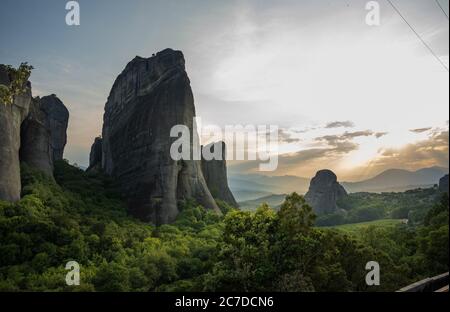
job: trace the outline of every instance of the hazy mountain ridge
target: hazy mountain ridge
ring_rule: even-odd
[[[284,201],[287,194],[272,194],[274,195],[270,195],[262,197],[257,199],[245,201],[239,203],[240,209],[244,211],[253,211],[262,204],[265,203],[269,205],[271,207],[276,210],[278,210],[280,206],[283,202]]]
[[[238,202],[241,202],[256,199],[274,194],[285,194],[295,192],[301,194],[305,194],[308,190],[310,179],[296,176],[268,176],[256,174],[251,174],[247,175],[229,175],[229,185]]]
[[[423,168],[416,171],[411,171],[400,169],[390,169],[385,171],[370,179],[357,182],[342,182],[342,185],[346,188],[348,192],[354,193],[355,192],[387,192],[391,191],[396,192],[422,187],[430,187],[438,183],[440,178],[449,172],[448,168],[436,167],[431,167],[429,168]]]

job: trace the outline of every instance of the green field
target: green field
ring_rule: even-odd
[[[378,220],[367,222],[340,225],[327,227],[322,227],[325,228],[331,228],[341,230],[350,234],[354,234],[370,226],[381,227],[392,227],[399,224],[404,223],[408,220],[402,219],[380,219],[382,220]]]

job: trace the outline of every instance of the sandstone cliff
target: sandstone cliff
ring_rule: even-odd
[[[0,200],[12,201],[16,201],[20,199],[21,187],[20,169],[19,150],[21,142],[20,133],[21,124],[28,114],[29,109],[32,98],[31,93],[31,86],[28,82],[27,87],[27,91],[23,94],[15,97],[13,104],[4,103],[0,101]],[[8,70],[4,65],[0,65],[0,84],[9,86],[12,79]]]
[[[205,207],[220,212],[207,186],[202,173],[200,161],[188,160],[174,161],[170,155],[170,146],[177,139],[169,137],[171,128],[176,125],[186,125],[193,136],[193,118],[195,114],[194,101],[189,79],[185,70],[185,61],[182,52],[167,49],[150,58],[137,57],[130,62],[115,81],[105,106],[102,149],[102,168],[106,173],[115,177],[121,186],[123,193],[128,200],[130,213],[145,221],[150,221],[156,224],[173,222],[178,213],[178,202],[183,199],[194,198]],[[193,146],[191,139],[191,151]]]
[[[210,191],[214,198],[222,200],[234,207],[239,207],[228,185],[226,162],[226,146],[224,142],[219,142],[215,143],[212,143],[203,147],[203,149],[209,150],[213,154],[215,149],[221,149],[221,159],[215,159],[207,160],[202,157],[202,170],[205,180]]]
[[[347,192],[337,181],[337,177],[332,171],[328,170],[321,170],[316,173],[315,177],[311,181],[309,190],[305,196],[306,201],[311,205],[315,213],[319,215],[321,214],[334,213],[339,211],[339,208],[337,204],[337,201],[347,196]]]

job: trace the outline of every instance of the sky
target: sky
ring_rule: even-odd
[[[414,170],[431,166],[448,167],[449,73],[430,52],[386,1],[380,1],[380,26],[366,25],[366,0],[230,0],[226,1],[174,0],[157,1],[143,0],[80,0],[80,26],[66,26],[66,0],[2,0],[0,7],[0,62],[16,66],[26,60],[35,67],[31,77],[33,95],[58,94],[71,113],[65,157],[71,162],[87,167],[91,143],[101,132],[104,106],[115,78],[136,55],[147,57],[160,50],[171,48],[183,51],[195,99],[196,111],[204,125],[276,125],[280,128],[279,161],[278,170],[267,174],[311,177],[318,169],[333,169],[341,180],[357,180],[369,177],[389,168]],[[445,12],[440,9],[435,0],[391,0],[448,69],[449,57],[449,43],[448,0],[439,0]],[[257,168],[253,162],[230,162],[230,173],[253,173]]]

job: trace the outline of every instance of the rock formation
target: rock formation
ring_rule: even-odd
[[[67,138],[66,132],[68,123],[69,113],[64,104],[54,95],[41,98],[38,97],[33,99],[28,116],[23,123],[21,129],[21,136],[22,142],[20,150],[20,160],[42,171],[51,176],[53,175],[53,167],[54,161],[62,160]]]
[[[56,95],[52,94],[52,95],[43,97],[40,102],[41,110],[45,113],[46,117],[46,125],[50,132],[50,145],[53,151],[52,156],[53,161],[61,160],[63,159],[64,149],[67,142],[67,132],[69,117],[69,111],[60,99]]]
[[[224,142],[218,142],[216,143],[212,143],[203,147],[203,149],[209,150],[213,154],[215,149],[221,149],[220,159],[215,159],[207,160],[202,157],[202,171],[207,185],[210,191],[214,198],[224,201],[230,205],[234,207],[239,207],[228,185],[226,162],[226,147]]]
[[[62,159],[67,136],[66,135],[69,113],[63,103],[54,95],[32,99],[31,84],[27,81],[26,90],[23,94],[15,96],[12,104],[0,102],[0,200],[13,201],[19,200],[21,191],[20,162],[24,162],[43,171],[49,175],[53,175],[53,161]],[[10,72],[6,66],[0,64],[0,84],[9,87],[13,79]]]
[[[16,201],[20,199],[21,187],[20,169],[19,150],[21,142],[20,133],[21,124],[28,114],[29,107],[32,99],[31,92],[31,84],[27,83],[27,91],[23,94],[15,97],[13,104],[4,103],[0,101],[0,200],[12,201]],[[4,65],[0,65],[0,84],[9,86],[12,79],[8,70]]]
[[[91,147],[89,162],[89,166],[87,170],[89,172],[95,171],[94,172],[101,170],[102,158],[102,141],[103,141],[101,137],[97,137]]]
[[[449,192],[449,175],[447,174],[439,180],[439,188],[440,192]]]
[[[347,192],[337,181],[337,177],[332,171],[328,170],[321,170],[316,173],[315,177],[311,181],[309,190],[305,196],[306,201],[311,205],[315,213],[319,215],[321,214],[334,213],[339,211],[339,208],[337,204],[337,201],[347,196]]]
[[[20,161],[40,170],[51,176],[53,175],[53,168],[52,151],[50,143],[50,131],[46,125],[46,116],[40,107],[40,98],[34,98],[30,106],[30,112],[28,116],[22,124],[21,129],[21,138]]]
[[[108,174],[116,178],[121,186],[124,195],[128,201],[130,213],[145,221],[150,221],[156,224],[171,223],[179,213],[178,202],[183,199],[194,198],[206,208],[220,212],[206,184],[201,169],[201,161],[189,160],[172,160],[170,153],[171,144],[177,139],[170,136],[170,129],[176,125],[184,125],[190,130],[191,138],[198,135],[194,131],[193,118],[195,114],[194,101],[189,79],[185,70],[185,61],[182,52],[167,49],[150,58],[137,57],[130,62],[115,81],[105,106],[102,149],[102,169]],[[191,139],[191,151],[194,144]]]

